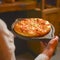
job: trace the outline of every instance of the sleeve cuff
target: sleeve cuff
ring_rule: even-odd
[[[45,54],[40,54],[33,60],[49,60],[49,57]]]

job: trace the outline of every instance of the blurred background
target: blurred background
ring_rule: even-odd
[[[42,18],[49,21],[51,23],[52,23],[55,28],[55,34],[53,35],[58,35],[60,38],[60,0],[0,0],[0,18],[2,19],[7,23],[8,29],[12,31],[11,26],[16,19],[19,18],[32,18],[30,17],[35,18]],[[17,37],[16,36],[15,41],[16,51],[15,52],[17,59],[18,60],[34,60],[34,59],[37,55],[41,53],[43,48],[41,47],[40,46],[40,42],[38,41],[29,41],[23,40]],[[58,59],[59,60],[60,58],[59,56],[60,54],[59,50],[60,52],[60,42],[59,42],[56,52],[56,53],[52,58],[52,60],[57,60]]]

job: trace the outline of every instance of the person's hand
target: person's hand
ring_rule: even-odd
[[[48,42],[48,44],[42,53],[45,54],[50,58],[51,58],[56,49],[56,48],[58,44],[58,40],[59,40],[58,36],[56,36]]]
[[[48,41],[40,41],[40,46],[41,48],[40,50],[42,53],[47,46],[48,44]]]

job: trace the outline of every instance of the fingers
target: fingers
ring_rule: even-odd
[[[50,40],[46,48],[43,52],[45,54],[48,56],[50,57],[48,58],[51,58],[56,49],[58,42],[59,38],[60,37],[56,36],[54,38]]]
[[[43,52],[46,46],[45,46],[44,42],[40,41],[40,47],[41,47],[40,51]]]
[[[55,50],[55,49],[58,44],[58,40],[59,40],[58,36],[55,36],[54,38],[50,40],[47,46],[47,49],[50,49]]]
[[[59,38],[60,37],[56,36],[54,38],[50,40],[48,44],[50,47],[51,48],[53,49],[57,46]]]
[[[46,47],[48,43],[41,41],[40,42],[41,47],[45,48]]]

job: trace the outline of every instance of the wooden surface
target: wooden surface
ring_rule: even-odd
[[[16,2],[12,3],[4,3],[0,4],[0,12],[5,12],[14,11],[27,10],[35,9],[36,7],[36,2]]]
[[[3,2],[10,3],[15,2],[15,0],[3,0]]]
[[[60,29],[59,31],[60,27],[60,16],[59,18],[60,14],[60,9],[58,8],[54,8],[52,9],[48,9],[44,11],[43,12],[43,17],[42,15],[43,19],[49,20],[48,21],[54,25],[55,29],[55,35],[59,35]]]

